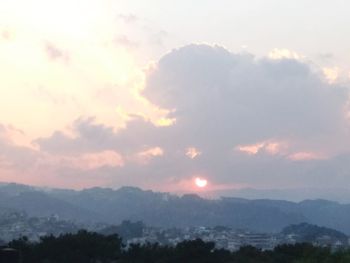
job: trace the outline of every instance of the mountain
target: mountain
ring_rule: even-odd
[[[102,216],[94,212],[72,204],[63,200],[57,198],[41,190],[29,186],[13,184],[0,185],[0,207],[4,209],[12,209],[20,211],[25,211],[29,216],[36,217],[48,217],[52,215],[58,215],[60,219],[76,221],[87,223],[104,219]]]
[[[78,191],[73,195],[67,195],[61,191],[55,191],[51,194],[56,197],[72,204],[104,215],[104,219],[109,223],[119,223],[125,219],[136,221],[141,220],[147,225],[166,227],[181,227],[201,225],[205,226],[228,225],[235,228],[247,228],[259,231],[277,231],[287,225],[298,222],[304,222],[306,219],[300,214],[293,212],[283,212],[275,207],[271,207],[258,205],[249,205],[229,199],[213,200],[204,199],[196,195],[184,195],[181,197],[164,193],[160,193],[149,191],[144,191],[140,189],[132,187],[124,187],[116,190],[96,188]]]
[[[297,202],[264,199],[252,200],[241,198],[225,197],[214,200],[205,199],[193,194],[179,196],[170,194],[143,190],[133,187],[123,187],[117,190],[102,188],[92,188],[79,191],[60,189],[40,189],[21,185],[9,184],[2,184],[0,188],[0,206],[25,211],[30,216],[42,216],[56,214],[61,218],[83,222],[104,222],[110,224],[120,224],[123,220],[142,221],[147,225],[165,227],[210,226],[224,225],[234,228],[247,229],[263,232],[278,232],[288,225],[305,222],[335,229],[350,234],[350,205],[326,200],[308,200]]]

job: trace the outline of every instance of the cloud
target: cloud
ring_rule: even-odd
[[[121,46],[128,49],[130,51],[132,51],[134,58],[139,60],[143,65],[145,61],[149,61],[162,56],[168,49],[168,39],[170,42],[170,36],[168,31],[163,28],[164,25],[160,25],[146,17],[142,17],[131,14],[119,14],[117,18],[116,25],[117,30],[113,41],[111,44],[114,46]]]
[[[321,159],[325,158],[321,155],[316,153],[310,152],[298,152],[293,154],[292,154],[288,157],[292,160],[298,161],[313,160]]]
[[[340,73],[340,69],[337,67],[332,67],[334,68],[325,67],[327,68],[323,68],[323,72],[327,80],[330,84],[335,83],[339,77]]]
[[[152,147],[154,148],[150,148],[136,154],[136,156],[132,156],[131,159],[135,159],[136,161],[137,162],[141,164],[147,164],[154,158],[161,156],[163,156],[164,152],[162,148],[158,147]]]
[[[201,155],[201,152],[197,149],[194,147],[190,147],[186,149],[186,156],[192,159],[193,159]]]
[[[156,70],[150,74],[143,95],[153,103],[167,109],[175,109],[170,116],[177,119],[175,129],[183,134],[194,144],[201,144],[205,147],[212,143],[216,145],[221,143],[231,148],[239,143],[248,144],[272,138],[283,138],[287,137],[306,138],[327,134],[333,134],[345,127],[344,118],[344,106],[348,96],[346,88],[329,86],[307,64],[291,59],[272,60],[268,59],[255,60],[253,56],[233,54],[220,47],[212,47],[204,45],[191,45],[172,52],[161,59]]]
[[[348,167],[347,163],[338,160],[339,156],[347,156],[349,129],[346,111],[349,91],[344,87],[324,81],[323,75],[305,62],[292,58],[281,58],[277,60],[268,58],[257,59],[248,54],[235,54],[221,47],[204,45],[190,45],[172,51],[163,57],[151,71],[147,73],[145,86],[140,94],[156,106],[169,111],[163,120],[174,120],[170,125],[157,125],[145,118],[135,115],[130,115],[124,127],[117,129],[99,123],[93,118],[79,118],[72,125],[72,135],[68,135],[61,131],[57,131],[47,138],[38,138],[34,143],[39,147],[41,152],[51,156],[72,156],[80,160],[100,160],[101,152],[119,156],[119,165],[109,162],[82,170],[77,164],[73,167],[65,166],[64,173],[70,176],[97,178],[101,175],[108,184],[117,185],[130,184],[161,189],[174,189],[186,181],[190,181],[196,176],[207,178],[214,187],[220,185],[248,185],[256,187],[295,187],[315,184],[316,179],[318,185],[339,184],[350,183],[349,179],[342,175],[340,167]],[[342,163],[339,167],[334,166],[334,162]],[[330,177],[326,173],[335,175]]]
[[[100,185],[104,185],[108,180],[108,175],[102,172],[111,169],[115,169],[124,166],[123,157],[114,151],[103,150],[90,153],[60,154],[59,153],[51,154],[45,152],[25,145],[17,145],[18,139],[13,140],[21,131],[9,125],[0,125],[0,181],[5,182],[14,182],[38,185],[47,186],[78,188],[89,187]]]
[[[280,59],[289,59],[300,60],[304,57],[296,52],[288,49],[281,49],[275,48],[269,53],[268,57],[271,59],[279,60]]]
[[[55,45],[49,42],[46,42],[45,45],[45,51],[49,59],[53,61],[60,60],[61,60],[66,63],[68,63],[70,59],[70,56],[68,52],[63,50],[59,48]]]
[[[103,151],[101,152],[84,154],[68,158],[62,158],[69,162],[72,166],[82,170],[92,170],[107,166],[110,167],[120,167],[124,165],[124,162],[122,157],[117,153],[113,151]]]
[[[134,117],[128,122],[128,126],[117,131],[112,127],[96,123],[94,118],[80,118],[75,121],[72,126],[72,133],[77,135],[75,137],[69,136],[59,131],[57,131],[48,138],[40,138],[34,141],[43,151],[53,154],[77,154],[97,152],[99,151],[108,150],[119,152],[125,155],[131,154],[142,151],[146,148],[158,147],[157,142],[160,138],[155,138],[157,133],[158,133],[163,129],[159,129],[150,122],[140,117]]]
[[[22,173],[35,162],[36,154],[34,150],[26,146],[20,145],[16,143],[19,141],[16,137],[24,135],[22,131],[10,125],[6,125],[0,124],[0,157],[1,161],[0,164],[0,168],[5,168],[5,170],[16,170]]]

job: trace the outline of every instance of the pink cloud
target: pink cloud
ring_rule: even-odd
[[[301,161],[314,160],[325,159],[325,156],[321,155],[323,154],[312,152],[296,152],[298,153],[294,153],[288,156],[289,159],[295,161]]]
[[[194,159],[202,154],[197,148],[193,147],[190,147],[186,149],[186,156],[190,158],[190,159]]]
[[[249,155],[255,155],[259,153],[260,152],[264,152],[270,155],[276,155],[278,154],[283,155],[285,154],[287,149],[288,149],[288,145],[286,142],[269,140],[270,141],[265,141],[254,144],[246,145],[241,145],[236,147],[236,150]]]
[[[256,143],[258,144],[249,145],[245,145],[236,147],[237,150],[241,152],[245,153],[249,155],[254,155],[258,153],[264,146],[264,143]]]
[[[279,155],[284,157],[289,160],[298,161],[317,160],[327,158],[323,154],[311,151],[295,151],[290,143],[274,141],[265,141],[254,144],[248,145],[243,145],[236,147],[236,150],[248,155],[255,155],[259,153],[265,153],[269,155]]]
[[[130,159],[135,161],[138,163],[142,164],[146,164],[150,162],[150,160],[156,157],[163,156],[164,154],[164,152],[162,148],[158,147],[152,147],[154,148],[150,148],[138,153]]]

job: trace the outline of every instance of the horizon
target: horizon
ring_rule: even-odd
[[[319,200],[339,203],[340,204],[350,204],[350,191],[346,188],[337,188],[337,194],[334,194],[334,189],[300,188],[278,189],[262,189],[252,188],[230,189],[212,191],[210,192],[205,190],[201,191],[178,191],[176,192],[162,191],[134,186],[130,186],[126,185],[115,188],[97,186],[86,188],[77,189],[71,188],[60,188],[30,185],[10,182],[0,182],[0,189],[12,185],[21,187],[30,188],[36,191],[46,192],[49,193],[52,191],[67,191],[82,192],[96,189],[116,191],[124,189],[136,189],[144,192],[148,192],[164,194],[168,194],[174,196],[181,197],[189,195],[194,195],[207,200],[219,200],[225,198],[242,199],[252,201],[260,200],[285,201],[295,203],[301,203],[307,201],[319,201]]]
[[[221,1],[195,1],[190,5],[184,0],[177,1],[170,11],[168,1],[153,0],[146,3],[136,0],[127,1],[97,0],[86,1],[50,0],[5,0],[0,3],[0,69],[2,73],[0,107],[0,181],[5,181],[42,187],[76,189],[98,187],[115,189],[126,185],[163,192],[190,192],[203,195],[218,192],[240,191],[251,189],[270,191],[282,189],[318,189],[320,195],[350,188],[350,62],[348,26],[350,19],[346,12],[350,4],[343,0],[314,2],[298,0],[283,4],[276,0]]]

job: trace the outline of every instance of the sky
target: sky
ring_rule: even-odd
[[[95,186],[117,188],[127,185],[162,191],[181,192],[198,192],[246,188],[269,189],[311,188],[326,189],[350,188],[350,52],[349,1],[304,0],[286,1],[273,0],[219,1],[205,0],[179,1],[157,0],[142,1],[94,0],[0,0],[0,181],[51,187],[81,189]]]

